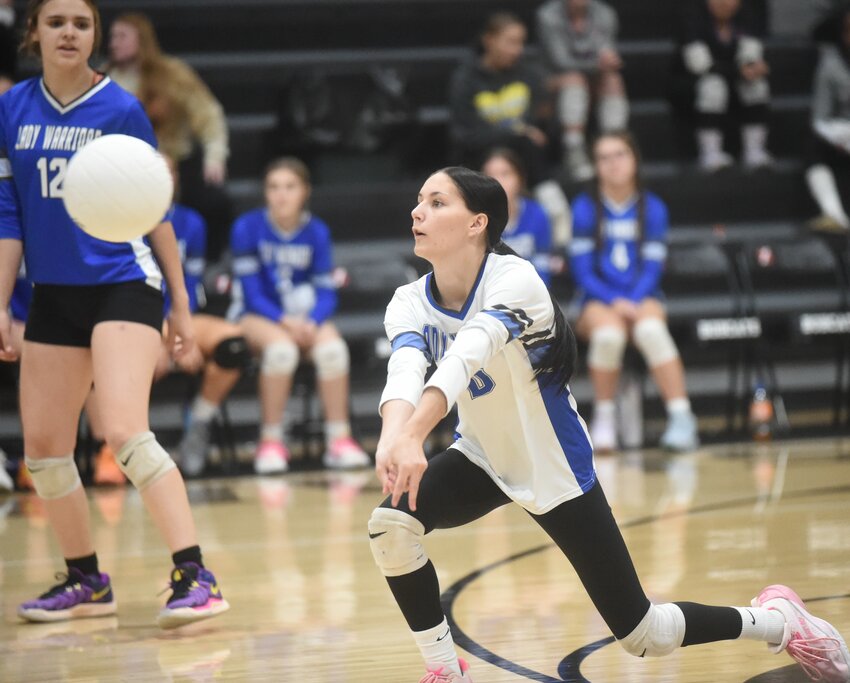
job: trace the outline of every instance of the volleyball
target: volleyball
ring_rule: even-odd
[[[69,161],[63,185],[63,198],[66,209],[71,217],[83,231],[99,239],[111,242],[128,242],[147,234],[161,222],[169,208],[173,197],[173,180],[165,160],[151,145],[138,138],[121,134],[109,134],[95,139],[78,150]]]

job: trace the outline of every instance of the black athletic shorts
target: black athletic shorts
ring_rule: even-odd
[[[27,341],[63,346],[90,347],[93,328],[99,323],[107,321],[123,321],[140,323],[151,326],[159,332],[162,330],[164,297],[161,292],[142,281],[138,280],[111,284],[87,286],[35,284],[24,336]]]

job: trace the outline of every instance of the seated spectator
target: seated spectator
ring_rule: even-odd
[[[840,41],[823,46],[815,76],[812,109],[812,124],[814,133],[806,178],[811,192],[821,211],[821,215],[810,223],[813,229],[845,231],[850,228],[850,219],[843,204],[836,175],[846,192],[850,182],[850,8],[846,6],[838,24],[840,28]]]
[[[332,274],[332,245],[328,226],[306,210],[311,188],[309,171],[301,161],[290,156],[271,162],[265,174],[266,206],[248,212],[237,218],[232,229],[231,244],[238,287],[236,307],[242,329],[252,349],[261,357],[259,386],[262,415],[261,436],[254,463],[256,472],[262,474],[287,471],[290,455],[284,443],[282,420],[296,369],[303,354],[315,367],[325,418],[326,451],[323,458],[325,466],[333,468],[363,467],[370,464],[370,459],[351,436],[349,417],[349,352],[345,342],[330,319],[336,307],[337,299]]]
[[[202,474],[206,466],[210,440],[211,423],[218,414],[222,403],[238,381],[242,371],[250,364],[251,358],[247,343],[239,326],[220,317],[200,312],[205,302],[202,280],[205,267],[206,239],[206,225],[202,216],[191,208],[175,203],[172,207],[170,215],[182,261],[186,289],[189,295],[196,344],[192,353],[178,361],[177,369],[192,374],[200,371],[202,375],[201,385],[190,409],[187,426],[179,446],[176,461],[183,473],[193,478]],[[163,343],[155,377],[159,379],[173,369],[167,345]],[[179,192],[179,178],[173,162],[168,160]],[[170,302],[166,296],[166,311]],[[164,341],[169,332],[166,327]]]
[[[502,240],[520,256],[532,262],[541,278],[549,286],[551,278],[550,265],[551,230],[548,218],[540,205],[526,196],[526,176],[520,160],[512,150],[505,148],[497,148],[490,153],[484,163],[481,171],[500,182],[508,197],[509,217],[508,222],[502,234]]]
[[[700,168],[709,173],[733,165],[734,160],[724,148],[725,133],[740,129],[743,165],[749,170],[769,166],[773,161],[766,148],[768,132],[767,122],[770,93],[768,79],[769,67],[765,60],[762,42],[748,26],[739,0],[697,0],[695,11],[680,37],[676,66],[678,74],[677,81],[684,93],[679,96],[693,103]]]
[[[452,77],[449,98],[451,112],[450,131],[451,139],[458,161],[472,168],[479,168],[491,148],[506,147],[516,152],[527,170],[529,185],[549,216],[555,242],[563,247],[569,239],[569,206],[563,191],[548,168],[547,156],[549,117],[543,72],[523,58],[527,31],[521,20],[509,13],[496,13],[489,18],[482,33],[478,53],[459,66]]]
[[[593,170],[586,151],[585,136],[591,93],[596,97],[598,127],[601,132],[627,129],[629,111],[624,82],[621,75],[622,61],[616,49],[618,18],[616,12],[606,4],[597,0],[549,0],[537,10],[537,24],[539,40],[553,75],[551,82],[558,95],[558,114],[562,128],[562,139],[566,164],[574,181],[584,181],[592,177]]]
[[[660,198],[642,188],[639,175],[640,159],[635,142],[628,133],[606,133],[598,139],[593,150],[597,179],[591,192],[579,195],[574,202],[574,237],[570,247],[573,273],[580,296],[581,311],[576,327],[577,334],[589,341],[588,364],[595,395],[594,415],[590,431],[595,450],[602,452],[616,449],[617,441],[614,399],[622,366],[624,350],[630,337],[643,356],[666,404],[669,420],[660,444],[665,448],[684,451],[698,446],[697,425],[686,393],[684,368],[675,343],[668,330],[660,283],[667,251],[668,216],[666,206]]]
[[[161,151],[178,163],[182,186],[182,200],[184,204],[200,211],[209,226],[207,253],[208,260],[217,260],[226,244],[227,234],[233,215],[231,203],[223,187],[226,177],[226,162],[228,155],[228,131],[223,108],[194,70],[182,60],[162,53],[152,24],[143,14],[129,13],[120,15],[110,27],[108,75],[117,83],[140,99],[153,125]]]

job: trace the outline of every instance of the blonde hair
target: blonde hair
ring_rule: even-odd
[[[25,54],[41,58],[41,49],[38,41],[34,39],[34,34],[38,24],[38,19],[43,6],[50,0],[29,0],[26,13],[24,38],[20,48]],[[99,10],[94,0],[82,0],[92,10],[94,25],[94,35],[92,55],[99,50],[102,38],[102,23]]]

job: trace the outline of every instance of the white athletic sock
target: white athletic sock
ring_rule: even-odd
[[[844,209],[833,173],[829,167],[824,164],[819,164],[809,168],[806,173],[806,179],[811,193],[822,213],[832,218],[845,227],[850,227],[850,219]]]
[[[197,396],[192,404],[191,415],[193,421],[204,422],[208,422],[214,418],[218,411],[218,406],[208,401],[201,396]]]
[[[691,413],[691,404],[688,398],[676,398],[666,402],[666,409],[669,416],[678,413]]]
[[[599,400],[594,403],[594,417],[597,419],[613,419],[616,411],[616,405],[614,400]]]
[[[741,614],[742,622],[742,631],[739,638],[756,640],[776,645],[782,642],[786,622],[782,614],[776,610],[752,607],[734,607]]]
[[[440,664],[458,674],[462,674],[455,649],[451,632],[445,617],[439,625],[425,631],[412,632],[414,638],[426,663],[430,665]]]
[[[330,443],[339,438],[345,438],[351,436],[350,424],[346,419],[341,421],[326,421],[324,427],[326,441],[330,444]]]
[[[279,423],[274,423],[270,424],[264,424],[261,428],[261,440],[265,441],[267,440],[281,442],[283,441],[283,426]]]

